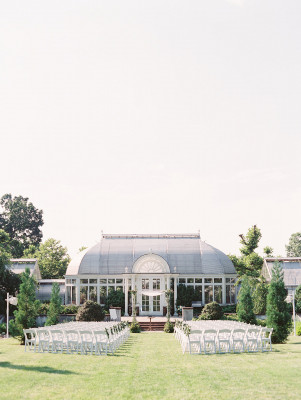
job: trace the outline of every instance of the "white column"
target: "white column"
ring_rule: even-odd
[[[223,304],[226,304],[226,280],[225,275],[222,279],[222,300]]]
[[[125,278],[125,314],[123,315],[128,316],[128,278]]]
[[[167,276],[167,290],[170,290],[170,276]]]
[[[177,279],[178,278],[174,277],[174,305],[175,315],[177,315],[176,307],[177,293]]]
[[[79,305],[80,305],[80,281],[78,278],[76,281],[76,304]]]

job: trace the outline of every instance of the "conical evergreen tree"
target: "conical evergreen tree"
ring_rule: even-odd
[[[14,312],[15,318],[15,327],[17,331],[17,336],[21,343],[24,344],[24,336],[23,329],[27,329],[32,328],[36,326],[36,319],[40,305],[40,302],[36,298],[36,282],[34,278],[30,276],[30,272],[29,268],[26,268],[24,273],[22,274],[21,279],[20,291],[18,295],[18,309]]]
[[[291,327],[291,317],[288,311],[288,306],[285,300],[287,296],[287,294],[284,283],[283,276],[284,274],[281,266],[277,261],[274,265],[272,273],[272,278],[271,282],[269,286],[267,300],[267,326],[273,328],[272,339],[273,343],[284,343],[289,335]]]
[[[250,323],[254,324],[256,323],[256,319],[253,310],[253,302],[251,293],[251,289],[249,281],[249,277],[246,275],[242,277],[241,286],[238,296],[237,313],[239,320],[246,323]]]
[[[57,324],[59,321],[59,315],[61,311],[62,306],[61,308],[62,301],[60,295],[60,291],[59,284],[55,282],[52,286],[52,291],[50,303],[46,321],[45,325],[49,326]]]

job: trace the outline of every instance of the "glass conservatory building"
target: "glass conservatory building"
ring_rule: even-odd
[[[174,299],[176,303],[178,284],[192,286],[199,291],[202,305],[214,301],[223,304],[231,304],[236,302],[236,292],[234,284],[237,276],[235,269],[230,259],[224,253],[201,240],[200,234],[122,234],[103,234],[99,243],[94,246],[83,251],[69,263],[66,273],[66,281],[65,304],[82,304],[87,300],[93,300],[103,305],[110,290],[120,288],[125,294],[125,315],[128,315],[129,297],[129,290],[133,289],[137,290],[137,301],[140,315],[162,315],[165,304],[164,291],[171,288],[174,292]]]

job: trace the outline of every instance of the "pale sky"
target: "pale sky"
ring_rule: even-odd
[[[202,239],[226,253],[239,254],[239,235],[256,223],[263,233],[260,250],[267,245],[273,246],[276,255],[285,255],[285,247],[291,234],[301,230],[301,100],[301,1],[286,0],[128,1],[74,0],[28,1],[0,0],[0,115],[1,155],[0,196],[6,193],[28,197],[36,207],[44,211],[43,239],[54,237],[67,247],[72,257],[82,245],[91,246],[99,240],[102,229],[105,233],[192,233],[200,230]]]

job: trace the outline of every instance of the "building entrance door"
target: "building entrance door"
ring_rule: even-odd
[[[162,278],[152,277],[142,277],[140,281],[140,291],[139,289],[140,295],[140,315],[163,315],[163,305],[162,294],[163,282],[160,282]]]

